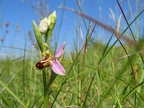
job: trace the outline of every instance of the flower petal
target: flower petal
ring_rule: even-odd
[[[63,67],[60,63],[55,57],[53,60],[52,66],[52,70],[57,74],[61,75],[65,75],[65,71]]]
[[[55,55],[55,57],[60,57],[62,54],[63,53],[66,42],[64,42],[58,51]]]

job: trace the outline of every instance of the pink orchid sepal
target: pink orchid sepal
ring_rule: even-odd
[[[65,75],[65,70],[61,64],[57,59],[58,58],[63,54],[66,42],[64,42],[58,51],[54,56],[51,54],[49,50],[43,53],[44,57],[43,60],[42,60],[37,63],[36,64],[36,68],[42,70],[43,68],[51,66],[54,73],[58,74],[59,75]]]

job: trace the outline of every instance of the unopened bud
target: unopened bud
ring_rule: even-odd
[[[56,23],[56,11],[53,12],[53,13],[48,16],[48,18],[52,24],[54,24]],[[54,26],[55,25],[53,25],[53,26]]]
[[[39,27],[39,31],[43,34],[47,32],[48,28],[50,25],[50,20],[46,18],[44,18],[44,19],[40,21]]]

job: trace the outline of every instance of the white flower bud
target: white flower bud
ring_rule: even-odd
[[[40,21],[39,27],[39,31],[43,34],[47,32],[48,28],[50,25],[50,20],[46,18],[44,18],[44,19]]]

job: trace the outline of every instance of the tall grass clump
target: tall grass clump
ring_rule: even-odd
[[[57,23],[57,16],[56,11],[52,13],[45,18],[41,20],[38,27],[34,20],[32,23],[35,37],[38,47],[35,51],[30,51],[24,49],[24,56],[13,59],[9,58],[0,60],[1,63],[0,68],[0,89],[1,87],[0,96],[0,107],[5,108],[5,107],[12,108],[143,108],[144,104],[144,69],[143,62],[144,64],[143,53],[144,39],[143,35],[137,37],[137,35],[140,30],[138,29],[133,29],[131,25],[135,25],[139,20],[143,14],[144,10],[142,9],[136,16],[132,14],[132,19],[133,20],[129,21],[125,13],[123,8],[118,0],[116,0],[118,6],[121,14],[116,21],[115,19],[115,25],[113,26],[105,24],[83,13],[78,1],[77,0],[77,4],[79,11],[69,8],[60,6],[59,8],[71,12],[75,13],[79,16],[82,17],[82,21],[86,30],[85,36],[80,36],[84,38],[84,41],[82,45],[80,43],[81,39],[79,35],[82,35],[79,30],[80,29],[75,29],[76,34],[76,38],[73,43],[73,48],[69,53],[64,49],[67,45],[67,42],[65,42],[60,46],[58,46],[59,50],[52,49],[50,38],[52,37],[52,33],[56,23]],[[101,27],[108,32],[107,37],[109,37],[108,41],[103,42],[94,38],[99,37],[93,33],[97,31],[97,27]],[[122,23],[122,17],[125,23],[126,21],[126,26],[123,30],[121,29]],[[25,54],[28,52],[30,52],[27,58]],[[112,9],[111,11],[111,16],[114,16],[115,14],[112,15]],[[86,23],[88,19],[89,23]],[[129,8],[132,9],[131,5]]]

